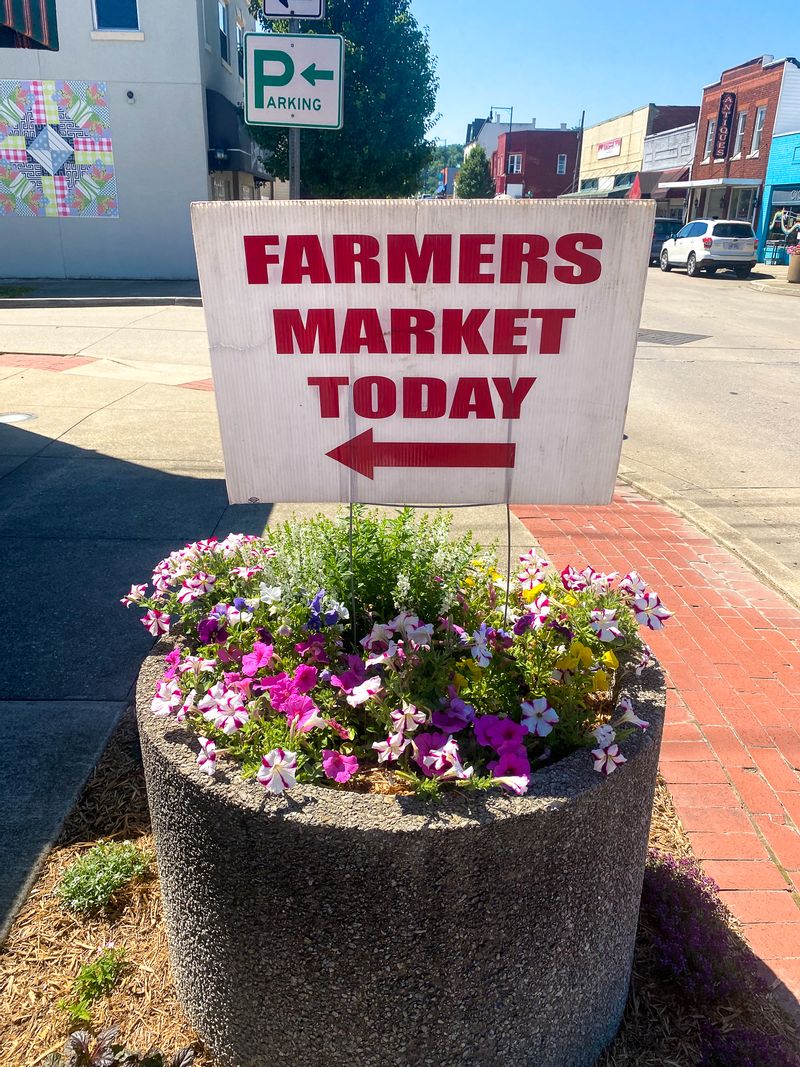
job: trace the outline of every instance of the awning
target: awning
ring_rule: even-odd
[[[56,11],[56,0],[0,0],[0,48],[24,48],[45,49],[57,51],[59,47]]]
[[[660,200],[669,199],[675,182],[687,179],[689,172],[688,167],[666,169],[661,171],[642,172],[638,174],[630,193],[627,199],[651,199]],[[675,190],[675,197],[683,196],[684,191],[679,188]]]
[[[228,98],[215,91],[207,89],[206,94],[208,133],[209,170],[243,171],[265,180],[269,180],[271,176],[267,173],[262,164],[258,147],[249,137],[238,109]]]
[[[558,199],[594,199],[598,198],[613,199],[624,199],[632,187],[629,185],[605,190],[585,190],[559,195]]]
[[[757,188],[762,185],[762,180],[757,178],[718,178],[714,179],[704,179],[685,181],[675,181],[664,183],[659,183],[659,188],[663,187],[680,189],[699,188],[706,188],[727,186],[734,187],[750,187]]]

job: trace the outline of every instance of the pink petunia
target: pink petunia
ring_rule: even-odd
[[[297,753],[279,748],[275,748],[262,757],[262,765],[259,769],[257,779],[265,788],[269,792],[275,795],[279,795],[296,784]]]
[[[322,749],[322,765],[325,776],[341,784],[346,782],[358,772],[359,766],[357,758],[353,755],[348,756],[334,750]]]
[[[253,677],[257,671],[270,665],[272,661],[274,652],[273,645],[256,641],[253,646],[253,651],[243,656],[242,661],[242,670],[245,675],[249,677]]]
[[[170,614],[154,609],[150,609],[140,621],[145,628],[154,636],[168,633],[170,628]]]
[[[209,776],[213,776],[216,769],[216,745],[213,741],[203,737],[197,737],[201,747],[201,752],[198,754],[197,763],[201,771]]]
[[[614,743],[606,748],[599,748],[592,750],[592,755],[594,759],[594,770],[607,776],[615,771],[619,765],[627,762],[625,757],[620,753],[618,744]]]
[[[633,612],[638,623],[655,631],[663,628],[663,622],[673,614],[665,608],[656,593],[649,592],[640,597],[636,597],[632,603]]]

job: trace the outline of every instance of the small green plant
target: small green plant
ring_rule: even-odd
[[[66,906],[75,911],[86,912],[107,906],[117,892],[132,882],[141,880],[149,874],[151,863],[150,857],[130,841],[118,842],[101,842],[76,859],[66,870],[57,891],[59,897]]]
[[[43,1067],[192,1067],[196,1053],[192,1047],[183,1048],[172,1057],[152,1049],[144,1053],[130,1052],[118,1043],[119,1027],[110,1027],[95,1035],[87,1031],[77,1031],[71,1034],[62,1053],[53,1054],[44,1061]]]
[[[58,1007],[68,1015],[71,1022],[89,1024],[91,1020],[90,1008],[94,1002],[110,993],[116,985],[127,964],[126,950],[113,947],[104,948],[95,960],[81,968],[72,986],[71,999],[65,998],[59,1001]]]

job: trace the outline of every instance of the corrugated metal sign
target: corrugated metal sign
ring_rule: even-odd
[[[441,503],[605,503],[610,500],[618,465],[652,231],[653,202],[523,201],[340,201],[205,203],[193,205],[193,221],[230,500]]]

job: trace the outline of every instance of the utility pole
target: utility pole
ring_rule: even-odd
[[[585,118],[585,108],[582,112],[579,131],[575,165],[571,190],[573,192],[577,192],[578,177],[582,153],[582,142]]]
[[[300,199],[300,130],[292,127],[288,132],[289,172],[289,199]],[[290,33],[300,33],[300,20],[293,17],[290,21]]]

